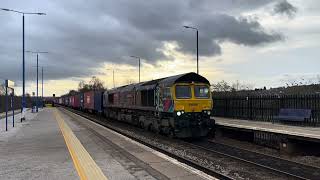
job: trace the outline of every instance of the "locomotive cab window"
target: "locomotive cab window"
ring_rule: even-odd
[[[210,92],[208,86],[202,85],[197,85],[195,86],[194,87],[194,93],[196,98],[209,98],[210,96]]]
[[[178,85],[175,87],[176,93],[176,98],[179,99],[187,99],[191,98],[191,90],[190,86],[184,85]]]

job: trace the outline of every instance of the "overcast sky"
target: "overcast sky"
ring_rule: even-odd
[[[115,69],[116,86],[122,85],[130,81],[138,81],[137,60],[130,58],[130,54],[142,57],[142,80],[149,80],[162,77],[196,70],[196,35],[194,30],[182,28],[184,24],[199,28],[200,74],[206,76],[212,83],[222,80],[232,83],[238,80],[242,83],[258,87],[268,86],[267,88],[284,85],[297,79],[312,83],[320,80],[318,53],[320,36],[320,2],[316,0],[178,0],[96,0],[89,1],[81,0],[57,0],[53,1],[45,0],[1,0],[0,8],[6,8],[29,12],[45,12],[47,16],[25,15],[25,46],[27,50],[49,51],[49,54],[39,54],[39,64],[44,66],[45,78],[45,96],[54,93],[59,95],[76,88],[79,80],[87,80],[94,75],[102,79],[108,88],[113,87],[111,69]],[[0,79],[13,79],[17,84],[17,93],[21,92],[22,48],[22,16],[11,12],[0,11],[0,62]],[[32,54],[26,54],[27,92],[35,91],[35,72],[36,56]]]

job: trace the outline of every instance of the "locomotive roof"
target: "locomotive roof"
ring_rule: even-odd
[[[190,82],[204,83],[209,84],[209,81],[207,79],[200,75],[196,73],[192,72],[188,73],[172,76],[165,78],[161,81],[158,83],[167,86],[171,85],[175,83],[192,83]]]
[[[109,94],[110,93],[121,91],[129,91],[135,88],[137,90],[145,90],[152,89],[158,84],[160,84],[164,86],[169,86],[175,83],[192,83],[190,82],[204,83],[209,84],[209,82],[207,79],[200,75],[193,72],[189,72],[191,73],[188,73],[172,76],[158,79],[144,82],[133,84],[126,85],[108,90]]]

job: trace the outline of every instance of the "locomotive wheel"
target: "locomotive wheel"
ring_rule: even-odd
[[[159,128],[155,128],[154,126],[154,132],[157,134],[161,134],[161,130]]]
[[[175,130],[171,129],[169,131],[168,137],[172,139],[176,138],[175,137],[174,131]]]
[[[155,133],[158,134],[161,132],[157,129],[159,128],[157,128],[152,124],[150,124],[149,129],[150,131]]]
[[[139,126],[143,129],[145,129],[144,121],[143,123],[142,120],[139,124]]]

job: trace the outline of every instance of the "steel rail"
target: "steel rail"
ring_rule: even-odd
[[[146,142],[131,135],[125,133],[120,130],[109,125],[101,121],[94,117],[91,117],[94,115],[88,115],[82,112],[72,109],[64,107],[62,107],[66,110],[79,115],[85,118],[103,126],[122,135],[140,143],[148,147],[156,150],[164,154],[168,155],[168,156],[177,160],[194,168],[214,177],[219,179],[226,180],[234,180],[236,179],[229,176],[213,170],[203,166],[199,164],[198,163],[177,155],[173,153],[163,149],[151,144]]]

